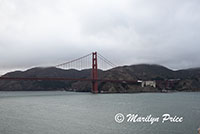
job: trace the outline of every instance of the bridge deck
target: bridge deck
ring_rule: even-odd
[[[119,80],[103,79],[96,79],[96,80],[84,78],[85,79],[81,78],[44,78],[46,77],[41,78],[27,77],[26,78],[22,77],[0,77],[0,80],[27,80],[38,81],[36,80],[41,81],[41,80],[48,81],[53,81],[51,80],[56,81],[88,81],[90,82],[95,81],[106,82],[121,83],[138,83],[138,81],[132,80]]]

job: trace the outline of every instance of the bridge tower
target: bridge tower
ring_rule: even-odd
[[[97,81],[98,77],[98,73],[97,60],[97,52],[93,52],[92,55],[92,92],[94,93],[98,93],[98,82]]]

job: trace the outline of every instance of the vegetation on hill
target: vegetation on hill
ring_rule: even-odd
[[[153,80],[157,82],[165,82],[169,80],[174,80],[174,79],[178,80],[173,86],[170,90],[183,91],[200,91],[200,68],[182,70],[174,71],[167,68],[159,65],[140,64],[136,65],[118,67],[105,71],[99,70],[98,73],[100,79],[128,80],[143,80],[141,81]],[[28,81],[20,80],[22,81],[10,80],[0,80],[0,91],[25,91],[58,90],[75,91],[79,91],[86,92],[91,91],[91,82],[71,81]],[[68,70],[59,69],[59,68],[50,67],[48,68],[33,68],[26,71],[18,71],[7,73],[1,77],[26,77],[39,78],[43,77],[50,78],[91,78],[91,69],[84,70],[80,70],[82,71],[72,69]],[[99,82],[99,90],[103,92],[160,92],[162,89],[158,87],[155,88],[151,87],[143,87],[139,84],[116,83],[104,82]],[[164,90],[166,88],[163,85]]]

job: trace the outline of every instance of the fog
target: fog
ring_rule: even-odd
[[[200,44],[199,46],[200,38],[200,0],[169,0],[165,1],[161,0],[108,0],[110,1],[102,0],[33,0],[0,0],[0,74],[17,69],[25,69],[36,66],[46,66],[55,65],[84,55],[96,51],[106,57],[114,63],[118,65],[127,65],[145,63],[156,64],[160,64],[176,70],[177,69],[200,67]]]

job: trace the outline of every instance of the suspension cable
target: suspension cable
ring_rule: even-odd
[[[98,53],[98,57],[102,60],[108,64],[112,67],[116,67],[116,65],[103,56],[102,55]]]
[[[91,54],[88,54],[79,58],[73,60],[60,64],[59,64],[54,67],[58,67],[66,65],[77,61],[87,57],[91,55],[93,53],[89,53]]]

